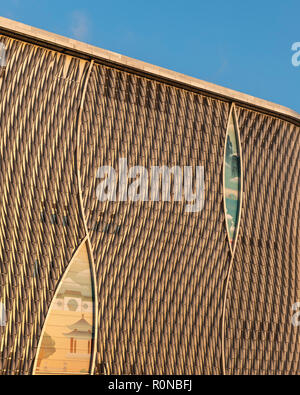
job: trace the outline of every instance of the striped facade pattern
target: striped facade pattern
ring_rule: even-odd
[[[54,294],[69,263],[83,241],[88,238],[95,277],[97,324],[95,336],[95,362],[92,367],[94,374],[278,374],[300,374],[300,329],[291,325],[293,303],[300,301],[299,256],[299,125],[236,106],[243,157],[244,190],[240,230],[234,257],[231,252],[226,231],[223,197],[223,163],[226,133],[231,103],[156,80],[90,62],[8,37],[0,36],[7,49],[7,65],[4,78],[0,78],[0,280],[0,300],[7,309],[7,325],[0,328],[0,373],[5,374],[31,374],[42,329]],[[97,180],[96,173],[100,165],[111,165],[118,171],[118,158],[127,158],[129,166],[205,166],[205,207],[200,213],[186,213],[181,202],[99,202],[96,197]]]
[[[6,326],[1,326],[1,373],[6,374],[28,373],[32,368],[40,335],[54,292],[76,249],[85,236],[82,217],[80,213],[78,201],[78,185],[75,168],[74,153],[76,149],[76,118],[80,95],[80,74],[85,66],[80,66],[79,60],[10,39],[1,37],[6,47],[8,61],[4,79],[0,79],[0,186],[1,190],[0,195],[0,236],[1,294],[0,298],[6,309]]]
[[[235,255],[229,289],[227,304],[225,353],[227,373],[257,374],[300,374],[300,329],[290,324],[294,312],[291,308],[295,302],[300,300],[300,273],[299,256],[300,252],[299,221],[300,195],[299,191],[300,177],[299,127],[283,121],[239,108],[238,115],[243,156],[244,186],[243,206],[239,239]]]

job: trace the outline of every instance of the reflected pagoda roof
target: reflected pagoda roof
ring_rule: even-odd
[[[86,321],[83,314],[81,319],[73,324],[68,326],[69,329],[73,330],[74,333],[87,333],[91,334],[92,332],[92,325],[90,325],[88,321]],[[66,336],[71,335],[69,334],[63,334]]]

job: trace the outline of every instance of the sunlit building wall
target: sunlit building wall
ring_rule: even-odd
[[[300,329],[295,323],[293,306],[300,300],[299,243],[299,147],[300,115],[285,108],[131,59],[0,18],[0,329],[0,373],[6,374],[300,374]],[[139,165],[150,171],[151,166],[203,166],[205,181],[204,208],[196,213],[185,212],[186,201],[99,201],[96,196],[98,167],[108,165],[119,171],[119,158],[127,158],[128,167]]]

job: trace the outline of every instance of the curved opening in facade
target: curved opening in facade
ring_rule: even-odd
[[[224,195],[225,207],[226,221],[229,243],[233,251],[234,247],[238,232],[241,206],[242,186],[241,153],[239,133],[234,105],[231,110],[228,124],[225,147],[224,168]]]
[[[4,75],[6,67],[6,48],[4,44],[5,43],[0,42],[0,77],[2,77]]]
[[[94,335],[94,296],[88,252],[86,243],[83,243],[76,253],[59,286],[50,308],[40,341],[34,373],[37,375],[58,374],[90,374],[91,370],[91,365]]]

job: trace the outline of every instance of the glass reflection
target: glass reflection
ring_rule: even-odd
[[[234,111],[232,111],[229,121],[226,140],[225,157],[225,202],[226,214],[227,228],[231,245],[233,245],[237,235],[238,222],[239,218],[241,195],[241,165],[240,160],[239,137],[235,122],[235,118]]]
[[[84,243],[76,254],[66,275],[63,279],[56,296],[51,306],[47,320],[37,359],[35,374],[88,374],[90,368],[93,334],[93,297],[91,273],[87,249]]]

